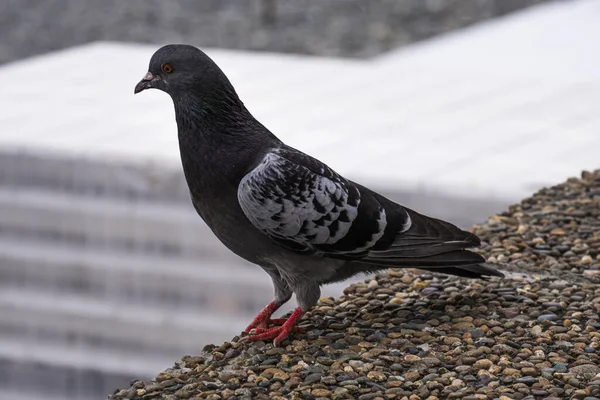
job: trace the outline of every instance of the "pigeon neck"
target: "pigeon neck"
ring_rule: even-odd
[[[175,113],[179,134],[180,141],[196,141],[208,143],[214,143],[223,146],[238,144],[246,146],[253,144],[259,144],[262,140],[276,138],[251,115],[237,95],[232,87],[226,85],[203,95],[193,92],[186,92],[173,98],[175,107]]]
[[[249,168],[264,150],[277,145],[280,141],[257,121],[240,102],[216,109],[212,108],[206,109],[201,107],[185,106],[176,103],[175,108],[181,157],[186,178],[190,174],[196,174],[200,171],[203,179],[188,179],[191,192],[196,194],[211,192],[216,195],[232,184],[235,188],[243,176],[249,172]]]
[[[192,92],[185,92],[173,96],[177,123],[179,127],[186,127],[192,130],[197,130],[209,125],[229,125],[236,122],[239,118],[248,113],[244,106],[235,93],[221,93],[217,96],[212,96],[208,95],[200,96]]]

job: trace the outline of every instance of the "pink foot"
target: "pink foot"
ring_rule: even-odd
[[[289,337],[292,332],[302,331],[296,325],[301,318],[303,314],[302,310],[300,308],[296,308],[290,317],[286,319],[272,320],[279,322],[283,320],[283,324],[280,326],[269,328],[264,328],[258,327],[254,329],[251,329],[251,334],[243,339],[245,341],[256,341],[273,339],[273,346],[278,347],[282,341]]]

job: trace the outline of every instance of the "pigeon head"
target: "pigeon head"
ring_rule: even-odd
[[[205,53],[193,46],[180,44],[165,45],[157,50],[150,60],[148,72],[136,86],[134,90],[136,94],[151,88],[159,89],[169,94],[175,102],[191,99],[195,103],[221,99],[225,97],[237,99],[237,94],[223,72]]]

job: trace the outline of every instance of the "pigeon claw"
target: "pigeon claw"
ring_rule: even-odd
[[[261,329],[247,337],[247,341],[251,341],[268,340],[273,339],[273,346],[278,347],[283,340],[287,339],[293,330],[294,329],[286,329],[282,326],[271,328],[265,329]]]
[[[284,324],[287,320],[287,318],[278,318],[274,319],[270,319],[268,322],[268,325],[280,326]]]
[[[286,319],[271,320],[279,322],[283,320],[283,324],[280,326],[269,328],[256,327],[250,330],[250,335],[244,338],[243,341],[257,341],[273,339],[273,345],[277,347],[286,339],[287,339],[292,332],[303,332],[302,328],[296,326],[297,322],[299,321],[303,314],[302,310],[300,308],[296,308],[290,317]]]
[[[270,331],[274,329],[281,328],[282,324],[281,326],[276,326],[268,328],[255,328],[248,332],[251,335],[261,334]],[[302,327],[294,326],[291,330],[295,333],[305,333],[305,329]]]

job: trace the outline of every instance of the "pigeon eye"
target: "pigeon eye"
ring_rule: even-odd
[[[173,72],[173,68],[171,64],[167,63],[166,63],[162,65],[162,71],[168,74],[172,73]]]

